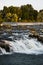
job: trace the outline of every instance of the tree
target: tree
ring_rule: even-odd
[[[4,19],[6,15],[6,14],[10,12],[8,7],[4,6],[2,13],[3,17]]]
[[[22,11],[20,7],[17,7],[16,13],[18,17],[18,22],[20,20],[22,15]]]
[[[4,22],[3,21],[2,16],[2,12],[0,12],[0,23]]]
[[[40,10],[37,17],[38,22],[43,22],[43,10]]]
[[[12,22],[17,22],[18,21],[18,17],[17,14],[12,14]]]
[[[30,20],[28,19],[32,20],[33,18],[33,9],[32,5],[27,5],[29,4],[22,6],[21,7],[22,13],[22,17],[20,18],[25,19]]]
[[[37,22],[38,11],[36,10],[34,10],[33,13],[34,20]]]
[[[4,6],[3,10],[0,10],[0,22],[35,22],[33,21],[37,22],[35,21],[41,21],[42,23],[43,19],[43,10],[40,10],[39,12],[33,8],[31,4],[26,4],[28,5],[24,5],[20,7],[11,6],[9,7]]]
[[[11,13],[7,13],[5,19],[6,22],[11,22],[11,19],[12,17]]]
[[[11,6],[9,8],[11,14],[15,13],[16,9],[15,11],[15,7]]]

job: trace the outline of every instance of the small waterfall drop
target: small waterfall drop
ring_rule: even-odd
[[[10,52],[8,53],[15,53],[13,52],[19,53],[32,54],[43,54],[43,45],[38,41],[36,40],[38,39],[33,39],[28,37],[28,34],[23,35],[25,34],[23,34],[19,35],[21,34],[16,34],[16,40],[14,36],[15,35],[8,37],[13,39],[13,41],[9,41],[5,40],[5,44],[6,43],[10,45]],[[2,54],[7,54],[7,53],[4,49],[0,48],[0,49],[2,52]],[[18,38],[19,38],[19,39],[18,40]]]

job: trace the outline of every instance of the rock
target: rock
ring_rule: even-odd
[[[5,49],[7,51],[5,52],[10,52],[10,47],[8,43],[7,45],[4,41],[0,41],[0,47]]]
[[[30,34],[29,37],[36,38],[40,37],[39,36],[39,35]]]
[[[37,38],[37,40],[43,43],[43,37],[39,35],[31,34],[30,33],[29,37],[36,38]]]
[[[39,35],[38,40],[39,41],[43,43],[43,37],[40,37]]]
[[[12,39],[7,37],[0,37],[0,40],[5,40],[12,41]]]

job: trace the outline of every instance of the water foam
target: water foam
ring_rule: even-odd
[[[5,44],[6,43],[10,45],[10,52],[8,53],[15,53],[13,52],[19,53],[32,54],[43,54],[43,46],[39,41],[38,43],[37,39],[34,39],[30,38],[32,39],[28,38],[28,35],[23,35],[22,34],[23,38],[21,38],[18,40],[19,39],[15,40],[14,38],[14,41],[9,41],[5,40]],[[7,53],[5,50],[1,48],[2,53],[5,54]],[[10,37],[13,38],[13,37],[14,36]],[[18,35],[18,34],[17,33],[17,35]]]

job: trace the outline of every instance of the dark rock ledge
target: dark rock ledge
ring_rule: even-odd
[[[38,38],[36,39],[42,43],[43,43],[43,35],[42,35],[30,34],[29,37],[34,38]]]
[[[7,44],[3,41],[1,39],[0,43],[0,47],[5,49],[7,51],[5,52],[10,52],[10,48],[9,44]]]

